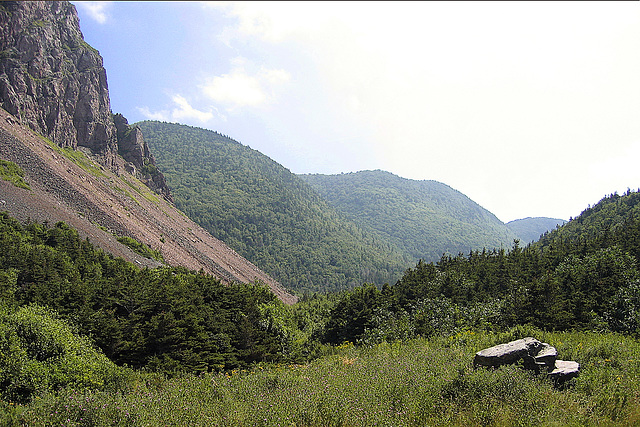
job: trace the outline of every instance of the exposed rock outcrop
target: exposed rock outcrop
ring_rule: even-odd
[[[162,195],[169,201],[173,200],[164,176],[159,170],[156,165],[155,159],[142,135],[142,131],[137,127],[129,125],[127,120],[122,114],[115,114],[113,118],[117,133],[118,149],[118,153],[127,163],[127,171],[138,178],[150,188],[154,191]]]
[[[171,195],[139,128],[130,126],[122,115],[112,115],[105,71],[100,54],[83,40],[75,7],[67,1],[6,1],[0,4],[0,158],[12,161],[23,169],[32,191],[23,190],[0,180],[1,208],[21,220],[65,221],[106,251],[142,266],[155,267],[157,262],[143,258],[118,242],[112,234],[132,237],[159,250],[168,264],[206,272],[218,277],[224,284],[258,282],[265,284],[284,302],[293,303],[298,299],[286,291],[279,283],[190,220],[171,203]],[[88,156],[76,152],[71,156],[42,140],[43,135],[60,147],[78,149]],[[154,198],[135,178],[166,198]]]
[[[42,134],[61,147],[86,147],[101,164],[117,173],[127,165],[118,156],[119,152],[135,169],[135,175],[157,192],[171,200],[170,192],[139,131],[123,132],[124,140],[119,140],[119,133],[111,111],[106,72],[99,52],[86,43],[80,30],[78,15],[73,5],[65,1],[6,1],[0,3],[0,106],[16,117],[19,122]]]

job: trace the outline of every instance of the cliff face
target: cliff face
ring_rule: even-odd
[[[6,1],[0,3],[0,106],[13,115],[24,125],[47,137],[61,147],[88,147],[100,163],[117,173],[124,168],[133,170],[138,177],[159,193],[170,199],[170,193],[162,175],[155,167],[155,162],[139,131],[132,130],[124,118],[119,131],[111,111],[106,73],[100,53],[85,42],[79,26],[79,19],[74,6],[68,2],[58,1]]]

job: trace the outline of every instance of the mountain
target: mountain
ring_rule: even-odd
[[[456,254],[460,252],[466,253],[473,249],[510,247],[517,235],[510,230],[494,215],[458,191],[437,181],[419,181],[402,178],[387,172],[377,170],[335,175],[299,175],[334,207],[365,229],[377,233],[400,250],[406,258],[430,261],[437,260],[443,253]]]
[[[7,1],[0,4],[0,106],[15,117],[17,121],[49,139],[60,147],[76,149],[80,147],[90,150],[96,161],[118,174],[121,169],[126,169],[154,190],[170,200],[171,195],[162,175],[155,166],[155,161],[141,135],[136,130],[129,127],[126,119],[120,115],[114,116],[111,111],[106,72],[99,52],[86,43],[80,30],[78,17],[74,6],[68,2]]]
[[[337,211],[314,191],[305,181],[263,154],[216,132],[183,125],[147,121],[136,124],[142,131],[157,157],[158,164],[165,174],[178,208],[216,237],[223,240],[241,254],[292,289],[311,292],[344,289],[367,282],[379,284],[395,281],[414,260],[402,257],[394,246],[371,230],[365,230]]]
[[[567,221],[560,219],[541,217],[537,217],[533,218],[529,217],[528,218],[520,219],[508,222],[506,225],[524,244],[532,243],[540,239],[542,235],[549,231],[554,229],[558,226],[564,225]]]
[[[189,219],[171,203],[172,196],[140,130],[130,126],[125,118],[111,113],[106,76],[100,55],[83,40],[75,7],[67,2],[0,2],[0,143],[1,175],[13,181],[0,180],[0,209],[21,220],[54,223],[64,221],[93,243],[114,255],[147,267],[159,266],[159,262],[140,255],[129,248],[150,248],[160,253],[167,264],[210,273],[227,283],[262,281],[283,301],[291,303],[297,299],[285,291],[282,285]]]

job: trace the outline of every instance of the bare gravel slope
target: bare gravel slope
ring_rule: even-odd
[[[114,255],[143,266],[154,267],[159,263],[140,256],[118,242],[113,234],[129,236],[161,251],[166,262],[173,266],[183,266],[193,270],[202,270],[220,278],[224,283],[241,282],[245,283],[262,281],[285,303],[294,303],[297,298],[287,292],[282,285],[189,219],[172,204],[151,191],[134,177],[125,172],[124,161],[119,176],[82,156],[79,161],[73,161],[60,150],[53,147],[43,138],[20,125],[15,118],[0,108],[0,158],[14,162],[22,168],[31,191],[18,188],[7,182],[0,180],[0,211],[7,211],[18,219],[52,223],[64,221],[97,246]]]

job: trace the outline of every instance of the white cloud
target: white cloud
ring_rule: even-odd
[[[162,110],[153,112],[147,107],[138,107],[138,111],[146,118],[152,120],[166,121],[188,123],[196,122],[200,124],[204,124],[210,121],[216,117],[212,111],[202,111],[193,107],[186,98],[180,95],[175,95],[171,97],[174,104],[174,108],[167,110]],[[218,116],[223,119],[224,121],[224,117]]]
[[[227,15],[237,18],[237,25],[225,28],[221,33],[222,38],[228,43],[234,38],[246,36],[257,37],[271,43],[277,43],[291,37],[299,36],[306,37],[308,33],[326,27],[326,22],[334,20],[336,13],[336,9],[320,2],[217,2],[203,2],[203,7],[226,11]]]
[[[172,118],[177,121],[184,120],[194,119],[200,122],[205,123],[213,119],[214,115],[211,111],[206,112],[198,110],[192,107],[187,100],[183,97],[179,95],[175,95],[172,99],[177,105],[179,107],[172,111]]]
[[[89,15],[93,19],[100,24],[104,24],[108,18],[108,10],[111,6],[112,2],[108,1],[75,1],[74,3],[75,5],[83,8]]]
[[[266,104],[275,98],[275,88],[280,85],[290,80],[290,75],[287,71],[280,69],[269,69],[262,67],[253,74],[249,73],[243,66],[243,60],[237,58],[231,61],[237,65],[230,73],[210,78],[200,88],[205,96],[226,107],[228,111],[233,111],[243,107],[258,107]]]
[[[167,111],[158,111],[154,112],[150,111],[148,107],[138,107],[137,109],[145,118],[150,120],[165,121],[170,121],[170,113]]]
[[[436,179],[455,187],[506,220],[533,215],[546,215],[567,218],[593,200],[589,188],[607,194],[606,188],[628,185],[634,188],[640,180],[638,169],[622,161],[637,158],[636,148],[627,148],[640,134],[640,123],[636,119],[640,97],[640,56],[634,53],[640,48],[638,2],[322,2],[227,2],[214,4],[216,16],[226,15],[226,23],[214,30],[232,54],[249,59],[231,64],[229,73],[208,80],[209,96],[228,108],[266,104],[279,83],[269,83],[268,74],[250,67],[249,60],[272,69],[287,69],[295,76],[285,93],[291,97],[280,104],[277,114],[299,120],[281,120],[277,144],[293,146],[286,166],[301,172],[337,155],[339,147],[356,144],[350,140],[327,151],[326,136],[318,139],[316,129],[330,129],[338,137],[356,129],[353,140],[364,140],[359,158],[375,156],[376,166],[413,179]],[[276,123],[274,110],[260,115],[265,122]],[[624,153],[609,160],[607,152]],[[304,150],[295,146],[305,139]]]

